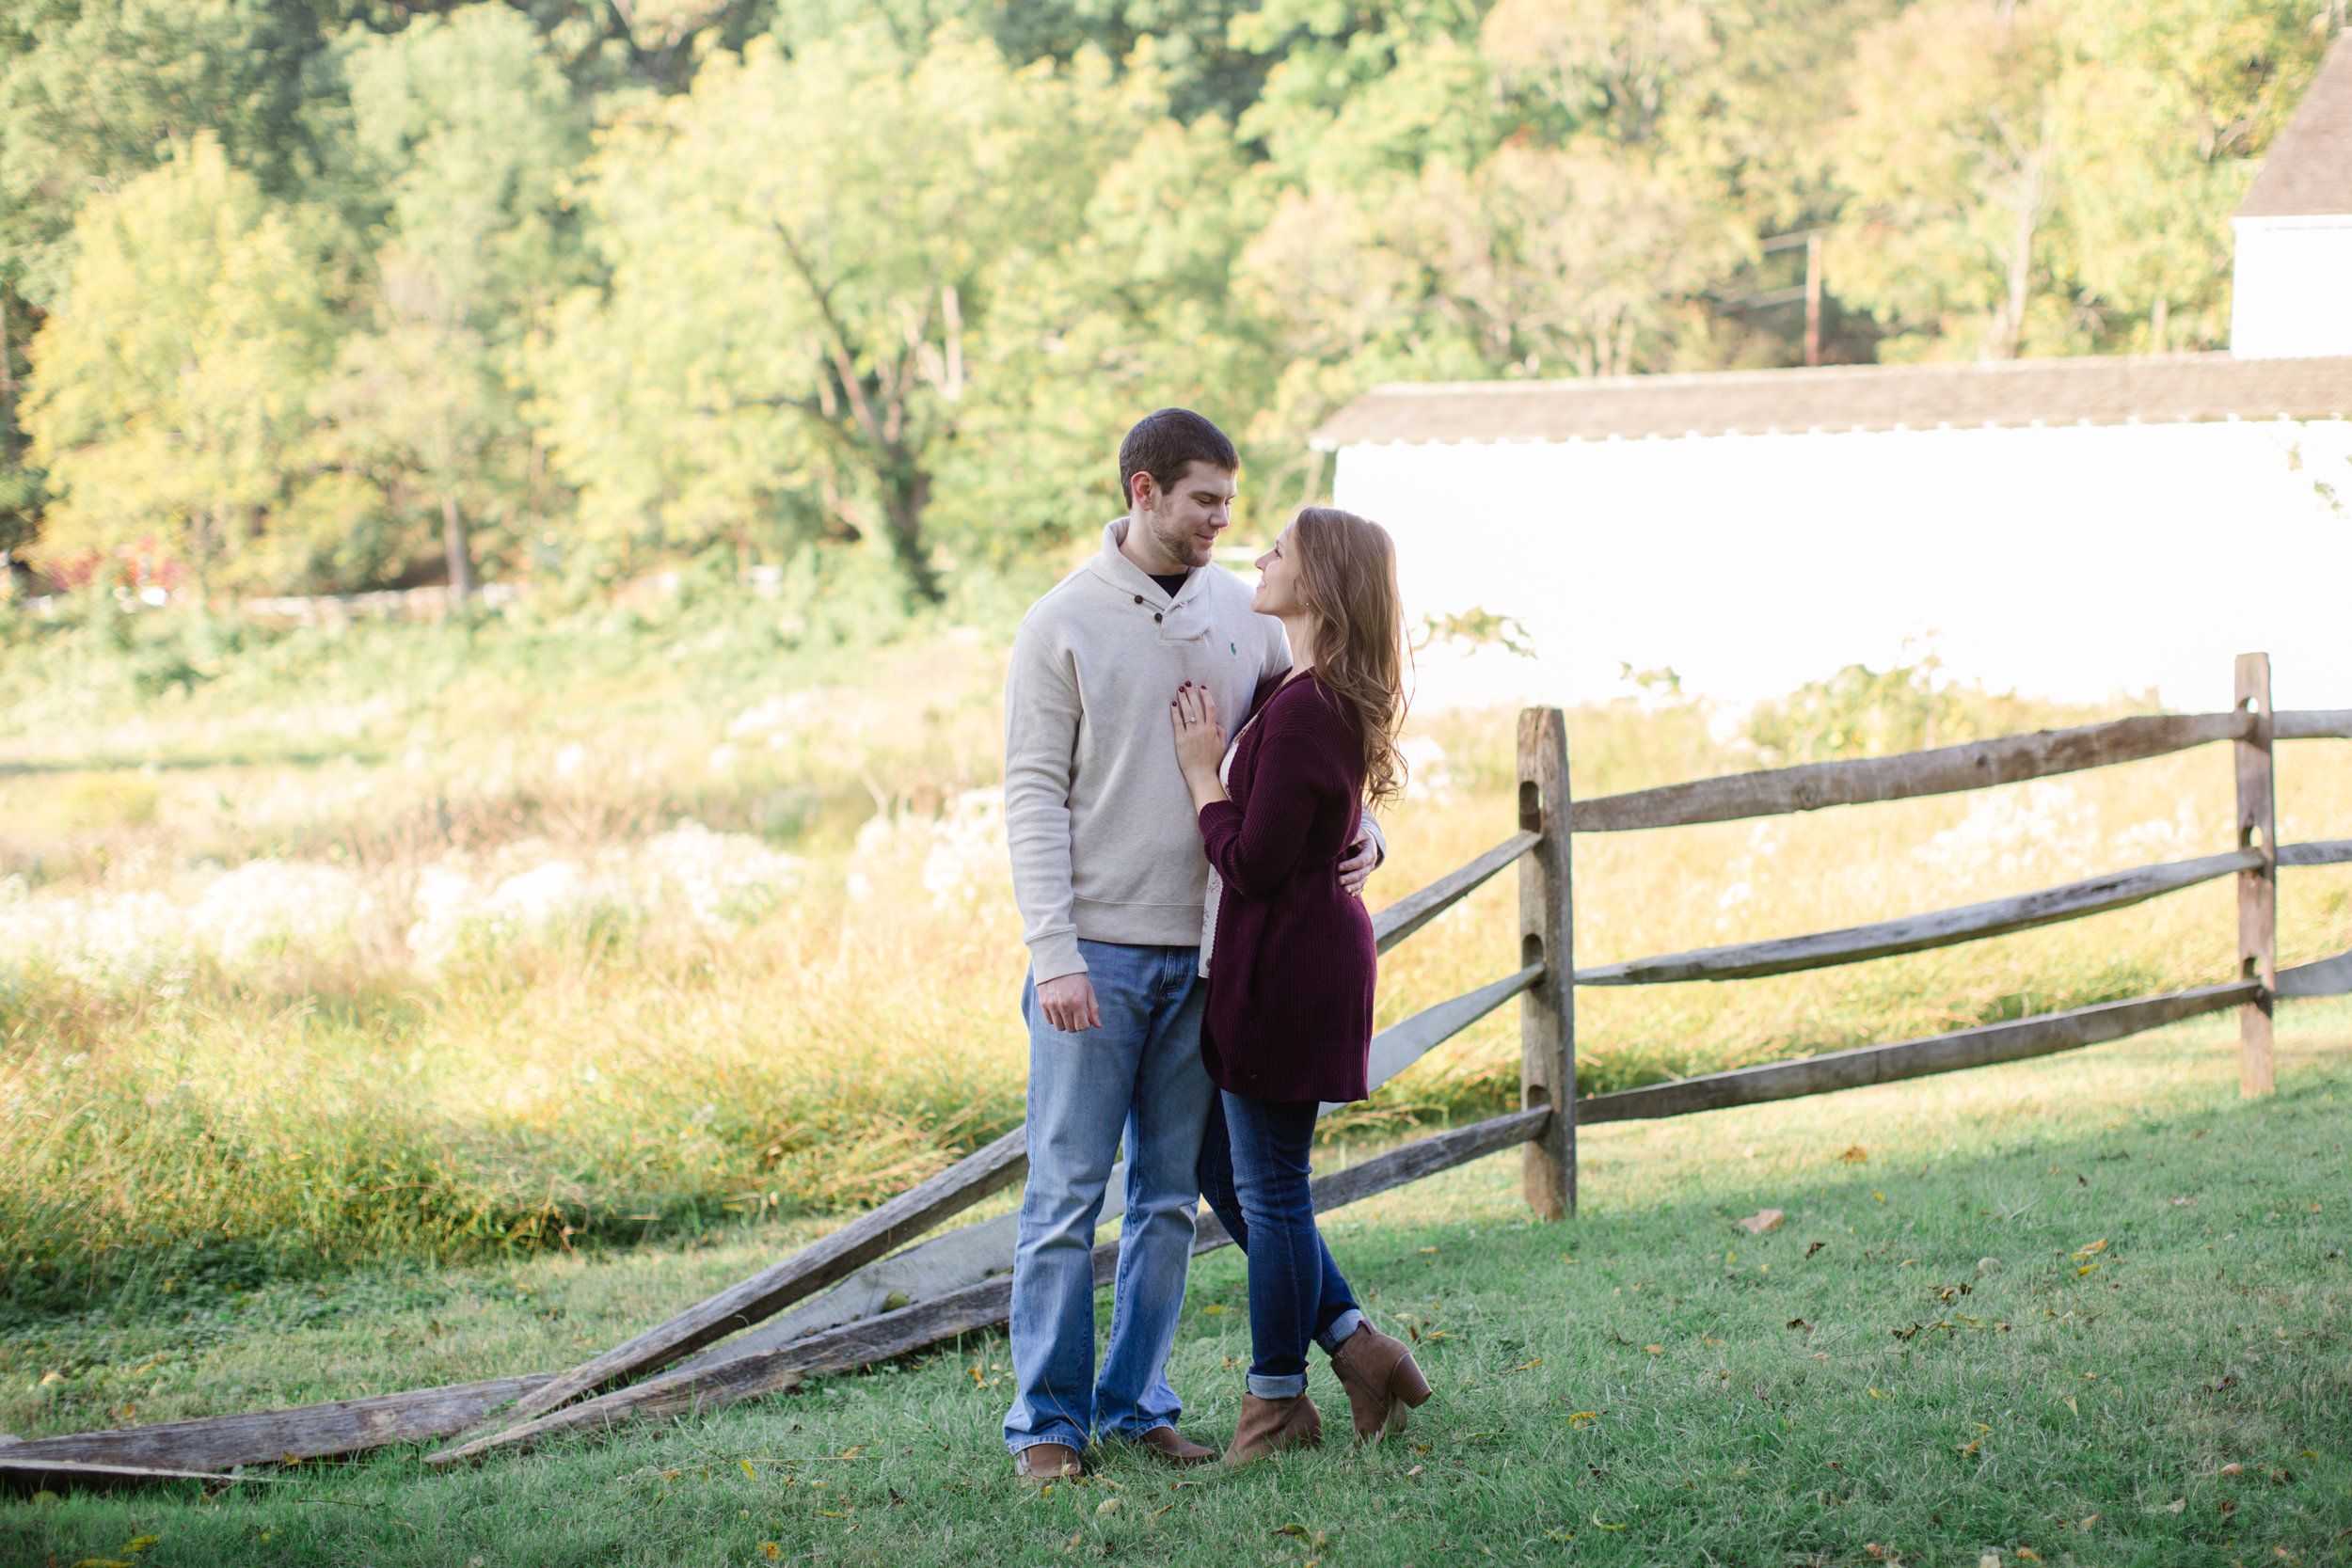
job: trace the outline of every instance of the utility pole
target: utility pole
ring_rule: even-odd
[[[1806,277],[1805,283],[1805,365],[1817,368],[1821,362],[1821,345],[1820,337],[1822,295],[1821,232],[1817,230],[1806,232],[1805,240]]]

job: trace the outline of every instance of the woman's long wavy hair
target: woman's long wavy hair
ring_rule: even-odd
[[[1407,768],[1398,742],[1407,703],[1405,688],[1406,649],[1393,542],[1385,529],[1357,515],[1333,508],[1311,507],[1297,512],[1291,526],[1297,551],[1299,594],[1316,621],[1315,678],[1355,715],[1363,737],[1366,801],[1375,806],[1401,794]]]

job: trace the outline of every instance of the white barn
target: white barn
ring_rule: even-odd
[[[1337,456],[1336,502],[1387,524],[1397,538],[1410,615],[1482,610],[1517,618],[1532,634],[1538,657],[1434,651],[1421,661],[1422,703],[1597,700],[1628,693],[1621,671],[1673,667],[1690,689],[1736,703],[1773,695],[1857,661],[1882,668],[1932,648],[1954,676],[2072,700],[2154,689],[2169,705],[2228,706],[2234,654],[2268,650],[2279,706],[2340,706],[2352,701],[2352,38],[2339,40],[2238,217],[2233,353],[1379,387],[1341,411],[1316,436]]]

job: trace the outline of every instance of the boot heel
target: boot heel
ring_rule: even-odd
[[[1428,1401],[1432,1394],[1431,1386],[1408,1354],[1400,1359],[1392,1370],[1388,1382],[1388,1391],[1391,1398],[1408,1406],[1417,1408]]]

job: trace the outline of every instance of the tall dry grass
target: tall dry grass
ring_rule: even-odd
[[[79,712],[40,686],[0,721],[0,1291],[26,1306],[385,1255],[445,1259],[692,1235],[755,1216],[855,1208],[900,1187],[1020,1119],[1025,1057],[1015,1002],[1023,964],[994,801],[1001,664],[989,640],[949,631],[888,646],[783,650],[755,618],[733,612],[611,633],[377,631],[260,644],[214,684]],[[2232,797],[2226,750],[1962,797],[1577,842],[1577,953],[1585,963],[1852,924],[2227,847]],[[1763,981],[1581,992],[1579,1081],[1589,1091],[2223,977],[2233,947],[2226,882],[2098,919],[1928,955]],[[1418,721],[1416,795],[1394,812],[1375,904],[1403,895],[1512,829],[1512,713],[1451,712]],[[1571,768],[1579,794],[1606,793],[1755,765],[1756,752],[1703,704],[1644,699],[1571,714]],[[1393,953],[1383,974],[1384,1022],[1504,973],[1518,944],[1508,876]],[[1516,1094],[1516,1023],[1506,1008],[1335,1124],[1340,1133],[1491,1110]],[[2352,746],[2313,742],[2281,747],[2281,833],[2288,838],[2352,835]],[[2352,873],[2293,873],[2280,905],[2287,962],[2352,942]],[[1981,701],[1942,727],[2016,728],[2096,715]],[[1802,701],[1776,717],[1775,744],[1836,748],[1854,724],[1811,725]]]

